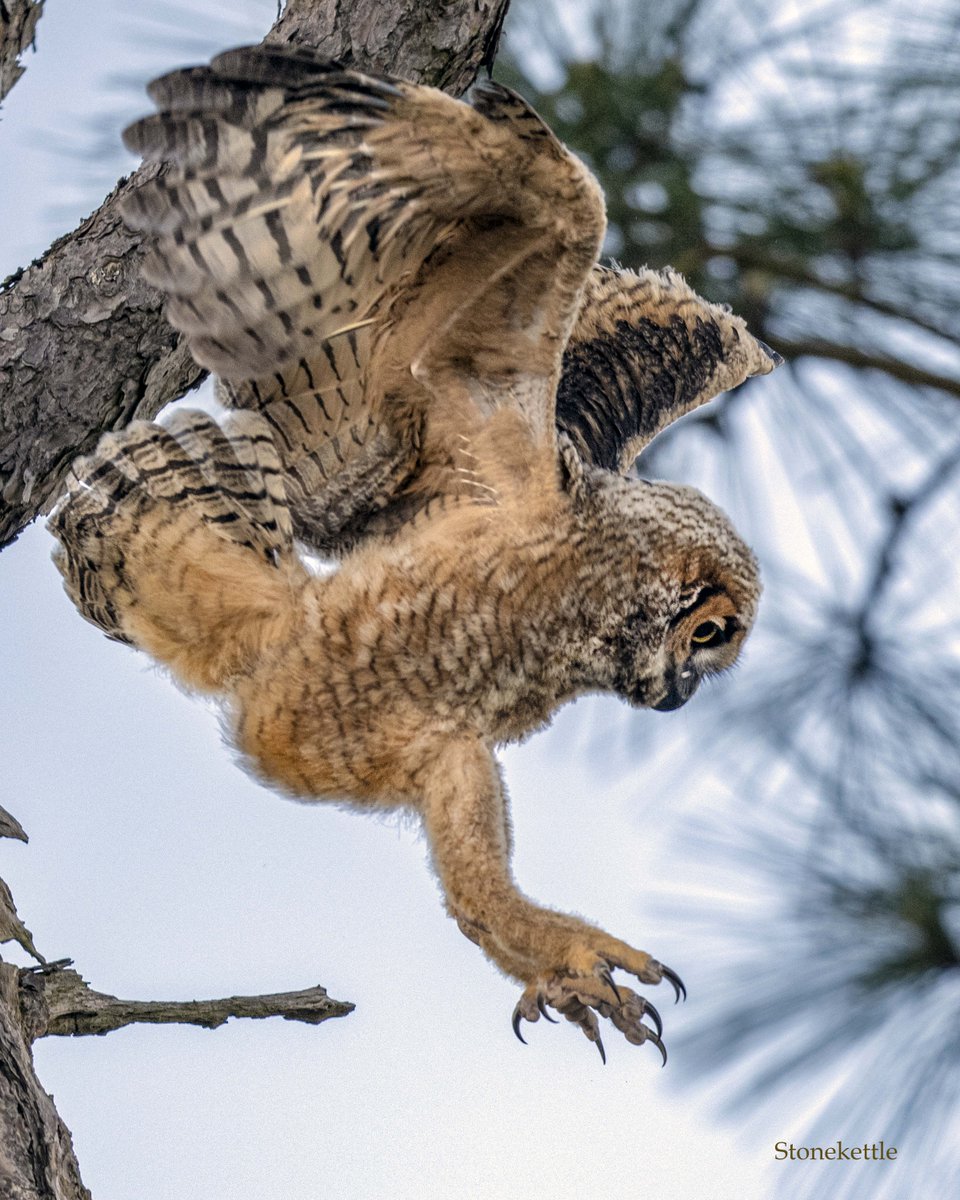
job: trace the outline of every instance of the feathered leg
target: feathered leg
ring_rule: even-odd
[[[514,1030],[520,1038],[520,1021],[537,1021],[548,1005],[560,1012],[604,1052],[597,1017],[608,1018],[634,1045],[652,1040],[665,1055],[659,1035],[661,1024],[656,1009],[634,991],[613,981],[612,969],[621,968],[645,983],[654,984],[677,977],[651,957],[582,920],[538,906],[517,890],[509,868],[509,835],[503,791],[495,759],[480,741],[457,740],[447,743],[434,759],[425,762],[420,782],[423,793],[422,811],[436,869],[446,896],[448,908],[467,937],[474,941],[503,971],[527,985],[514,1012]],[[650,1014],[656,1030],[642,1022],[643,1015]]]
[[[69,595],[83,615],[113,638],[136,645],[173,669],[180,682],[204,690],[218,691],[231,676],[245,672],[276,639],[287,636],[297,611],[295,600],[307,576],[295,553],[275,448],[264,420],[251,413],[237,414],[225,431],[204,413],[183,412],[164,427],[139,421],[121,433],[104,436],[93,455],[74,464],[66,495],[50,518],[49,527],[61,543],[54,556]]]

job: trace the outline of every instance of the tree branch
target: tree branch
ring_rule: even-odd
[[[125,1001],[92,990],[75,971],[60,963],[24,970],[0,961],[0,1195],[16,1200],[91,1200],[90,1193],[83,1187],[70,1136],[34,1072],[31,1044],[44,1035],[102,1034],[135,1023],[188,1023],[215,1029],[230,1017],[262,1018],[276,1015],[313,1024],[350,1013],[354,1005],[330,999],[322,986],[291,993],[190,1002],[155,1002]]]
[[[34,42],[36,27],[43,10],[44,0],[0,0],[0,103],[3,100],[24,72],[25,68],[20,64],[20,57]]]
[[[30,1046],[39,1036],[103,1034],[134,1023],[191,1024],[213,1029],[235,1016],[258,1019],[274,1016],[314,1024],[351,1013],[354,1005],[331,999],[321,985],[295,992],[204,1001],[127,1001],[93,990],[70,965],[69,960],[45,964],[19,918],[9,889],[0,879],[0,942],[15,940],[41,963],[39,967],[22,968],[0,961],[0,1196],[8,1200],[91,1200],[82,1183],[69,1132],[35,1074]],[[0,808],[0,835],[27,839],[19,823]]]
[[[9,812],[0,806],[0,837],[7,837],[12,838],[26,842],[29,840],[23,828],[17,820]]]
[[[792,341],[776,336],[775,341],[777,350],[789,360],[795,361],[804,357],[812,357],[840,362],[860,370],[869,369],[883,372],[891,377],[913,386],[935,388],[960,398],[960,379],[928,371],[897,359],[892,359],[881,354],[867,352],[854,347],[817,338]]]
[[[30,968],[22,972],[22,981],[42,980],[47,1013],[45,1026],[35,1036],[52,1035],[70,1036],[106,1033],[134,1023],[169,1024],[189,1024],[215,1029],[232,1017],[258,1019],[276,1016],[309,1024],[319,1024],[328,1019],[349,1014],[356,1006],[330,998],[322,986],[286,993],[234,997],[203,1001],[132,1001],[93,991],[75,970],[60,968],[49,972],[43,968]]]
[[[473,82],[482,67],[492,68],[509,0],[449,0],[445,3],[412,3],[399,0],[351,0],[350,5],[323,0],[288,0],[285,10],[265,40],[317,47],[326,57],[360,69],[378,69],[461,96]]]
[[[10,889],[3,879],[0,879],[0,944],[15,941],[38,962],[42,964],[46,961],[36,948],[33,942],[31,933],[20,919]]]
[[[41,259],[0,285],[0,547],[12,541],[29,522],[53,504],[68,466],[78,454],[91,451],[103,432],[124,427],[133,417],[151,417],[163,406],[199,384],[204,376],[161,314],[162,297],[140,279],[141,242],[119,219],[119,200],[158,168],[151,166],[120,182],[101,207],[72,233],[56,241]],[[359,67],[383,70],[460,93],[471,83],[482,66],[491,63],[509,0],[450,0],[442,4],[421,4],[408,0],[290,0],[267,39],[307,45]]]
[[[946,341],[950,339],[950,333],[944,327],[926,319],[910,309],[909,303],[895,303],[867,293],[860,284],[829,281],[813,268],[808,259],[798,254],[788,254],[771,249],[769,243],[754,243],[742,241],[732,246],[706,246],[706,253],[721,255],[731,258],[742,268],[753,268],[767,272],[775,283],[782,279],[806,286],[817,292],[835,296],[877,313],[909,324]]]

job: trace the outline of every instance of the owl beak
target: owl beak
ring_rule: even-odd
[[[670,671],[665,680],[668,690],[658,703],[651,707],[656,711],[673,711],[684,705],[695,693],[700,683],[700,676],[690,667],[686,665],[678,672],[675,667]]]
[[[757,344],[770,361],[771,364],[766,373],[784,364],[785,360],[783,356],[760,339],[755,339]]]

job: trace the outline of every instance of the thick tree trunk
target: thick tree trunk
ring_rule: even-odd
[[[118,185],[99,209],[73,232],[58,240],[38,262],[12,276],[0,289],[0,547],[10,542],[35,516],[50,509],[71,460],[93,448],[102,432],[123,427],[134,417],[151,417],[164,405],[196,386],[204,377],[161,314],[161,295],[140,280],[141,239],[125,229],[119,217],[119,199],[145,177],[142,169]],[[508,0],[290,0],[268,38],[316,47],[324,55],[364,68],[381,69],[460,94],[493,57]]]
[[[0,1194],[6,1200],[92,1200],[82,1183],[69,1132],[58,1116],[51,1097],[43,1090],[34,1072],[30,1047],[35,1031],[35,1021],[42,1003],[33,989],[21,990],[21,970],[9,964],[0,963]]]

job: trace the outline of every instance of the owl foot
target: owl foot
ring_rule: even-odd
[[[555,1024],[546,1007],[553,1008],[582,1030],[587,1039],[596,1044],[604,1064],[606,1056],[600,1033],[598,1016],[611,1021],[630,1043],[640,1045],[648,1041],[653,1043],[662,1054],[663,1066],[667,1061],[667,1052],[661,1039],[663,1027],[659,1013],[652,1003],[631,989],[614,983],[609,965],[603,964],[590,976],[568,976],[557,974],[539,978],[527,986],[514,1009],[512,1023],[515,1034],[521,1042],[525,1042],[521,1032],[521,1021],[537,1022],[541,1016]],[[658,968],[662,978],[666,978],[674,988],[677,1000],[687,995],[684,985],[675,972],[651,960],[651,966]],[[648,1013],[654,1028],[641,1020]]]

